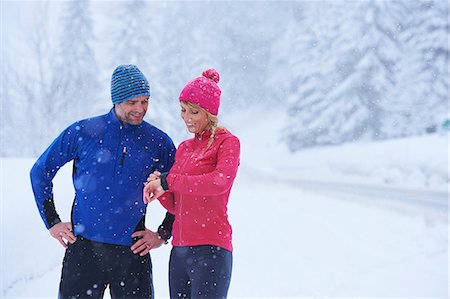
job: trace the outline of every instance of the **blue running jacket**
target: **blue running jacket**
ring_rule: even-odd
[[[163,172],[169,171],[174,161],[175,147],[170,137],[159,129],[144,121],[139,125],[122,124],[117,117],[113,109],[107,114],[83,120],[74,123],[61,133],[38,159],[32,168],[30,174],[33,191],[40,214],[47,228],[61,221],[55,209],[52,190],[53,186],[52,181],[57,172],[63,165],[72,160],[74,164],[73,181],[75,192],[75,197],[72,209],[72,222],[75,236],[80,235],[90,240],[119,245],[132,245],[131,235],[145,218],[146,206],[143,202],[142,197],[143,184],[146,180],[149,174],[156,170]]]

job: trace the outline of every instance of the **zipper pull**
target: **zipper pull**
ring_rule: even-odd
[[[121,164],[120,162],[121,166],[123,166],[125,157],[127,152],[126,149],[126,147],[124,146],[121,159]]]

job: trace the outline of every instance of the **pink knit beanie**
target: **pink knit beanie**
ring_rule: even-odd
[[[194,103],[203,108],[212,114],[217,116],[220,103],[220,99],[221,91],[217,84],[220,79],[220,75],[216,70],[212,69],[208,69],[202,73],[202,77],[196,78],[188,82],[181,92],[179,98],[180,101],[185,101]]]

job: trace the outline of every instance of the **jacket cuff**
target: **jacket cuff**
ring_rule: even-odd
[[[171,238],[172,234],[172,226],[175,219],[175,216],[172,214],[168,212],[167,212],[162,224],[158,227],[158,234],[161,239],[165,241],[166,245],[168,240]]]
[[[168,172],[164,172],[166,173],[162,173],[160,176],[161,183],[161,187],[162,187],[164,191],[168,191],[169,190],[168,181],[167,183],[167,178]]]
[[[45,200],[43,204],[44,208],[44,213],[46,224],[48,229],[55,225],[56,224],[61,222],[61,220],[58,214],[57,214],[53,199],[50,199],[50,198]]]

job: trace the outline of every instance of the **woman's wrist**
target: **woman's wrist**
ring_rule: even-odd
[[[167,179],[168,172],[167,172],[160,174],[160,181],[161,187],[162,187],[164,191],[168,191],[169,189],[168,183],[166,177]]]

